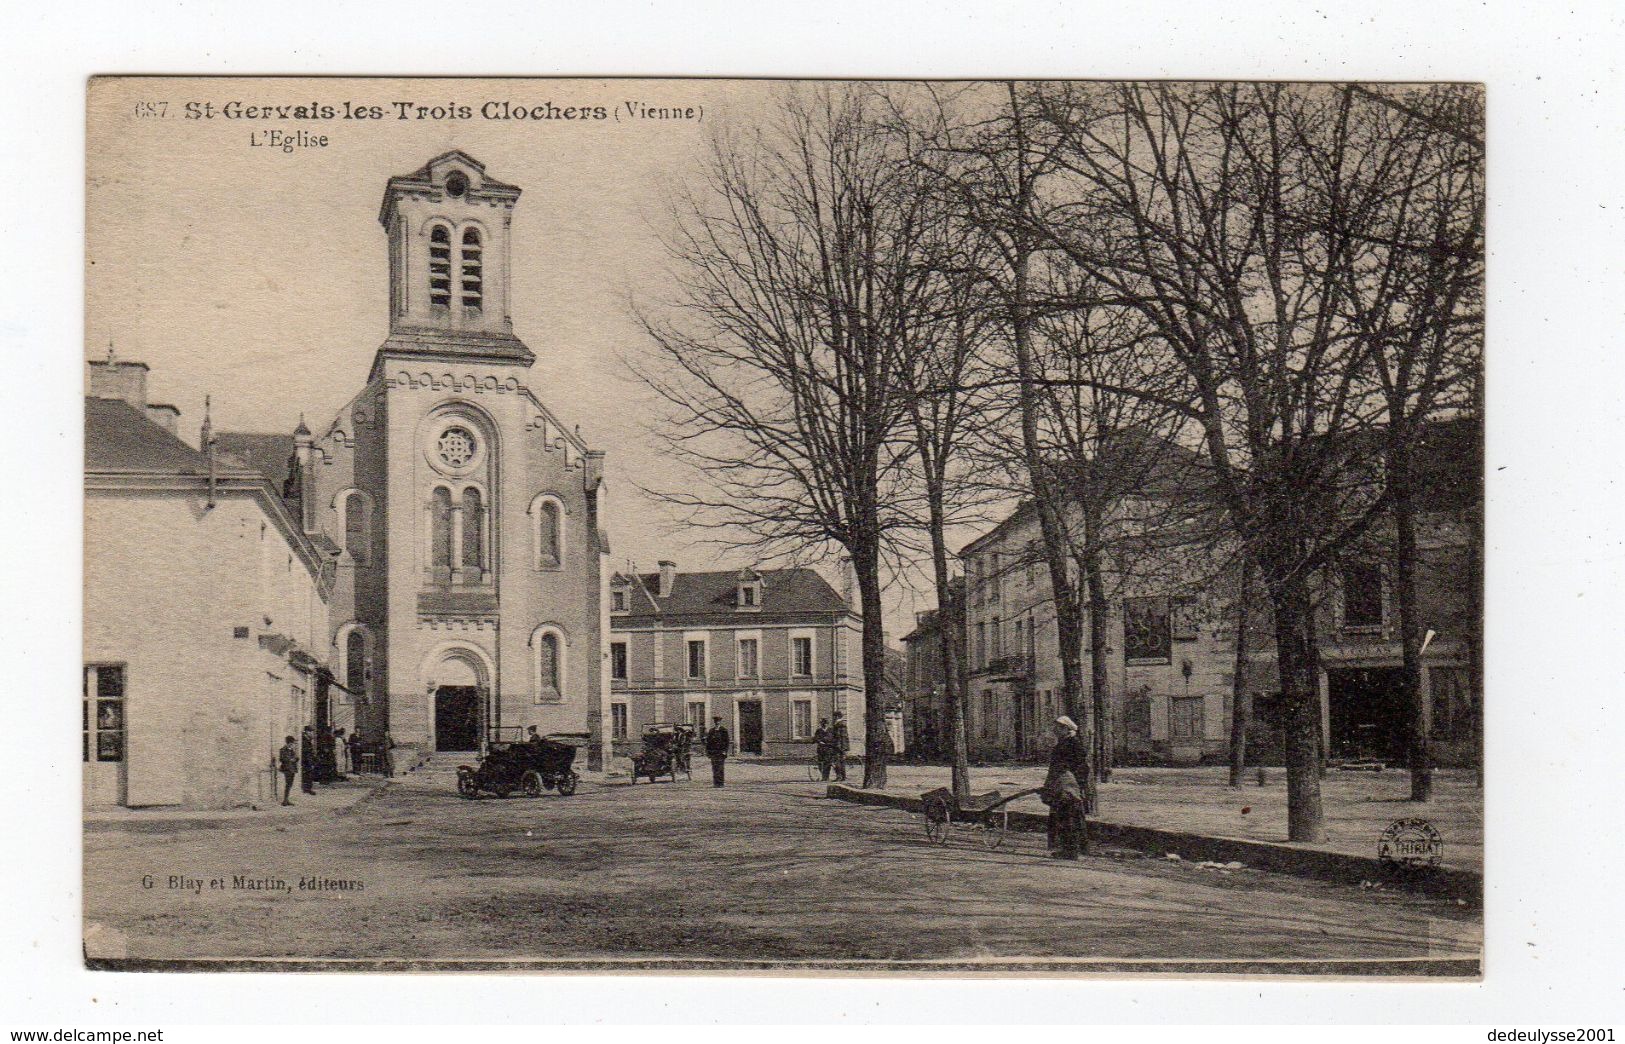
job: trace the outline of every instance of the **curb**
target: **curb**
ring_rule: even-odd
[[[158,817],[144,818],[139,810],[124,815],[83,819],[82,828],[85,833],[117,832],[140,833],[156,833],[188,829],[225,829],[300,822],[324,815],[341,816],[351,814],[381,794],[393,781],[386,780],[375,784],[364,784],[366,791],[344,805],[317,807],[295,805],[292,810],[280,810],[280,805],[233,816],[217,812],[199,811],[193,814],[171,814],[159,811]]]
[[[1484,893],[1481,873],[1450,867],[1404,868],[1370,857],[1298,847],[1290,844],[1249,840],[1090,820],[1087,829],[1090,842],[1141,851],[1154,855],[1178,854],[1184,861],[1242,862],[1247,868],[1347,884],[1375,881],[1391,887],[1479,904]],[[922,812],[922,798],[864,790],[832,784],[827,788],[826,797],[858,804],[896,808],[917,814]],[[1047,814],[1018,810],[1009,812],[1009,829],[1022,832],[1044,832],[1047,828]]]

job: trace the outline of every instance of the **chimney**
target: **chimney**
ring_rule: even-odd
[[[176,406],[169,404],[147,404],[146,409],[146,415],[148,420],[164,429],[171,434],[179,437],[178,430],[178,420],[181,412]]]
[[[659,584],[658,597],[664,599],[671,595],[677,567],[675,562],[668,560],[660,560],[659,564]]]
[[[90,360],[89,396],[96,398],[122,400],[144,414],[147,412],[147,380],[148,366],[140,362],[130,362],[117,359],[110,343],[106,360]]]

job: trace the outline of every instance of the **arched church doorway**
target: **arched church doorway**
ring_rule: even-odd
[[[436,685],[434,699],[435,747],[437,751],[472,751],[479,747],[483,718],[482,685],[476,666],[463,656],[453,655],[448,657],[435,669],[434,678]]]

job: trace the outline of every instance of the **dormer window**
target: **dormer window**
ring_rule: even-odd
[[[611,607],[613,612],[623,612],[627,611],[627,591],[623,589],[619,589],[611,592]]]
[[[737,580],[735,606],[738,611],[759,611],[762,603],[762,578],[753,572],[742,572]]]

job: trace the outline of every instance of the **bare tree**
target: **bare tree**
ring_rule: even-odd
[[[880,580],[913,526],[910,423],[913,329],[929,307],[935,276],[929,261],[935,225],[892,138],[877,132],[863,93],[854,88],[827,86],[809,92],[787,91],[775,126],[742,140],[720,135],[713,143],[701,189],[677,197],[668,245],[677,295],[659,314],[641,314],[656,358],[639,372],[670,407],[658,428],[688,472],[683,486],[651,491],[689,510],[689,522],[719,529],[763,557],[799,555],[838,544],[852,558],[863,617],[863,669],[867,698],[864,787],[885,787],[888,740],[884,711],[885,653]]]
[[[952,272],[943,280],[936,316],[920,327],[916,340],[916,394],[908,401],[917,461],[924,494],[932,576],[938,603],[938,639],[951,717],[953,793],[962,800],[970,797],[967,693],[964,672],[964,629],[963,600],[953,591],[947,537],[949,525],[963,520],[963,510],[977,506],[976,485],[964,480],[964,446],[985,406],[985,397],[976,391],[984,361],[988,327],[977,284],[962,272]]]
[[[1392,584],[1400,631],[1404,699],[1410,714],[1409,756],[1413,801],[1429,801],[1432,794],[1431,697],[1421,686],[1422,621],[1417,586],[1417,482],[1414,454],[1438,408],[1455,405],[1482,341],[1481,290],[1483,273],[1482,96],[1474,87],[1438,86],[1422,89],[1348,88],[1337,113],[1358,142],[1348,161],[1369,163],[1386,190],[1364,196],[1358,209],[1348,209],[1331,193],[1324,220],[1350,252],[1330,267],[1343,286],[1353,332],[1366,341],[1375,397],[1381,404],[1383,466],[1391,504]]]
[[[1195,392],[1189,416],[1200,426],[1215,485],[1240,545],[1256,566],[1270,603],[1284,708],[1291,840],[1320,840],[1324,834],[1319,781],[1323,761],[1313,585],[1317,572],[1389,506],[1389,491],[1368,468],[1369,440],[1354,438],[1380,419],[1360,380],[1369,370],[1370,342],[1353,334],[1347,316],[1349,282],[1339,275],[1352,253],[1350,227],[1326,220],[1327,209],[1357,213],[1390,188],[1380,166],[1359,161],[1363,142],[1340,112],[1351,96],[1335,89],[1281,85],[1129,85],[1106,88],[1043,87],[1049,125],[1065,145],[1053,154],[1069,183],[1034,228],[1152,325]]]

